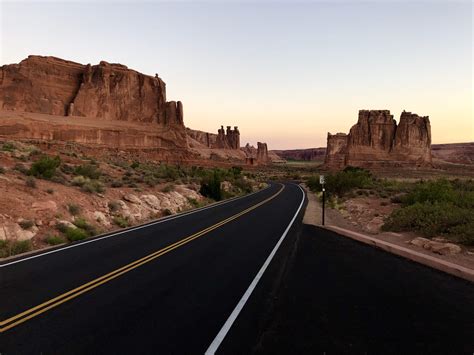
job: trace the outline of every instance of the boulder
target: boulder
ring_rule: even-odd
[[[410,242],[410,244],[415,245],[420,247],[424,247],[427,243],[430,243],[430,240],[426,238],[419,237],[412,239]]]
[[[462,250],[459,246],[451,243],[444,243],[432,241],[424,245],[424,248],[430,250],[435,253],[442,255],[446,255],[457,254],[461,252]]]
[[[143,201],[150,207],[155,210],[159,210],[161,208],[162,204],[160,200],[157,196],[150,194],[146,194],[148,195],[143,195],[140,197],[142,201]]]
[[[136,195],[132,194],[128,194],[123,197],[124,200],[134,204],[141,204],[142,202]]]
[[[38,230],[37,226],[33,226],[26,230],[22,229],[20,225],[16,223],[8,223],[0,226],[0,240],[6,240],[21,241],[30,240],[37,234]]]
[[[384,221],[383,217],[374,217],[365,227],[366,231],[372,234],[376,234],[380,232],[382,225],[383,227]]]

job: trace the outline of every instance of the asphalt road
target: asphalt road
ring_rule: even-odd
[[[31,258],[12,264],[0,265],[0,354],[106,354],[110,353],[203,354],[224,329],[228,329],[217,349],[218,354],[471,354],[474,350],[474,284],[409,261],[319,228],[302,224],[300,211],[286,237],[282,239],[304,198],[302,191],[294,184],[273,184],[270,188],[247,197],[117,235]],[[258,283],[232,324],[226,326],[252,284],[258,278]],[[263,274],[258,274],[277,245],[277,251]]]
[[[178,354],[204,353],[232,312],[292,220],[304,198],[304,194],[298,186],[291,184],[272,184],[269,188],[258,193],[217,206],[110,237],[95,240],[51,253],[44,253],[0,266],[0,354],[4,354],[143,353]],[[302,210],[294,226],[300,225]]]
[[[219,354],[414,354],[474,355],[474,284],[419,264],[415,263],[315,226],[303,225],[298,232],[282,244],[279,257],[269,269],[219,349]]]

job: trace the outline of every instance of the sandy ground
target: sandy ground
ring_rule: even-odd
[[[460,254],[450,255],[439,255],[420,247],[410,244],[409,241],[420,236],[414,233],[403,233],[384,232],[377,234],[370,234],[370,237],[376,238],[388,242],[434,257],[460,265],[474,270],[474,253],[464,248]],[[308,188],[302,185],[307,193],[308,203],[303,220],[303,224],[321,226],[322,214],[322,210],[321,205],[317,197],[314,193],[310,192]],[[325,225],[334,226],[365,234],[362,228],[351,223],[338,211],[330,208],[326,208]]]

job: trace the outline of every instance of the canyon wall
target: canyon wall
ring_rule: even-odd
[[[7,112],[24,112],[57,116],[62,116],[66,132],[57,133],[57,125],[49,130],[47,121],[42,116],[42,123],[35,125],[35,132],[31,134],[32,138],[39,136],[82,142],[84,134],[91,135],[89,131],[81,128],[83,118],[93,119],[99,131],[105,132],[100,126],[108,121],[123,122],[134,124],[142,124],[155,139],[148,139],[144,136],[131,137],[133,133],[123,136],[124,145],[133,145],[133,141],[139,141],[148,148],[160,148],[158,141],[173,141],[174,148],[187,149],[186,133],[183,118],[183,107],[181,102],[166,101],[166,85],[157,75],[151,76],[145,75],[119,64],[111,64],[102,61],[97,65],[85,65],[53,57],[30,56],[18,64],[0,66],[0,110]],[[98,140],[104,144],[114,146],[117,139],[106,139],[111,134],[105,134]],[[74,130],[67,132],[67,124],[75,125]],[[28,125],[22,134],[27,137],[29,130]],[[1,128],[3,120],[0,124],[0,134],[5,134],[6,130]],[[29,119],[33,120],[34,116],[29,115]]]
[[[371,167],[418,166],[431,165],[431,132],[429,118],[416,115],[405,111],[401,114],[400,121],[398,125],[388,110],[360,110],[358,121],[350,130],[349,134],[339,133],[335,135],[328,133],[325,163],[328,168],[340,169],[346,166]]]

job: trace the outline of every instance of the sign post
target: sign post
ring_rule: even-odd
[[[319,179],[320,184],[322,187],[322,224],[324,227],[325,223],[325,177],[324,175],[320,175],[320,181]]]

